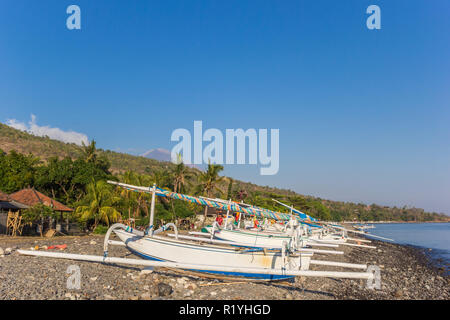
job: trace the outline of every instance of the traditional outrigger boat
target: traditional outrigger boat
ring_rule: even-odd
[[[375,227],[374,225],[362,224],[357,224],[353,225],[354,228],[360,231],[364,231],[370,229],[374,229]]]
[[[347,229],[340,227],[340,229],[335,228],[316,219],[279,201],[273,200],[290,209],[291,213],[282,213],[242,203],[237,204],[241,207],[245,206],[253,217],[265,217],[265,223],[256,227],[247,229],[236,227],[232,224],[228,223],[229,219],[229,209],[227,212],[225,227],[218,226],[217,224],[203,228],[203,233],[210,234],[216,238],[224,240],[245,243],[250,246],[257,247],[262,244],[267,245],[279,246],[284,241],[290,241],[296,249],[307,246],[320,246],[337,247],[340,245],[353,246],[374,249],[377,247],[361,244],[361,242],[371,242],[371,240],[351,238],[347,236]],[[283,228],[274,228],[267,224],[267,217],[288,221]],[[218,202],[225,203],[227,202],[221,199],[207,199]],[[240,226],[241,215],[239,215],[239,221],[236,225]],[[347,241],[356,241],[360,243],[350,243]],[[191,234],[202,235],[201,233],[195,232]],[[243,214],[249,214],[245,210]]]
[[[182,269],[203,274],[222,275],[234,278],[238,277],[250,280],[278,280],[301,276],[364,279],[374,279],[374,273],[367,271],[367,265],[336,262],[312,259],[314,252],[307,249],[303,251],[299,247],[297,251],[285,240],[279,246],[265,245],[249,248],[248,244],[202,237],[196,237],[179,234],[176,226],[172,223],[166,224],[155,231],[153,226],[156,196],[173,198],[224,209],[223,204],[215,202],[168,191],[155,187],[145,187],[135,186],[109,181],[117,186],[138,192],[152,193],[150,224],[146,231],[140,231],[119,223],[111,226],[105,236],[104,243],[104,255],[100,256],[21,250],[17,252],[26,255],[39,256],[117,264],[125,264]],[[109,245],[117,245],[126,246],[130,251],[145,259],[137,259],[109,257]],[[313,264],[366,270],[361,272],[312,271],[308,268]],[[240,206],[229,205],[227,210],[242,210]],[[120,241],[109,240],[113,232],[117,235]],[[173,228],[176,233],[164,235],[169,228]]]

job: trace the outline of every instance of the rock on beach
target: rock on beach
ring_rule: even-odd
[[[108,300],[193,299],[269,299],[292,300],[315,299],[322,300],[339,299],[431,299],[450,300],[450,280],[443,270],[434,266],[423,251],[416,248],[377,241],[371,241],[377,250],[345,246],[339,247],[346,254],[337,256],[317,256],[317,258],[342,262],[374,264],[381,267],[381,290],[368,289],[364,280],[337,279],[301,277],[288,281],[270,283],[264,282],[223,281],[215,279],[208,279],[170,269],[157,268],[153,269],[134,266],[118,266],[95,263],[39,257],[22,256],[17,252],[17,248],[51,251],[55,249],[44,249],[54,245],[68,245],[64,252],[98,255],[103,255],[103,237],[95,235],[78,237],[30,238],[16,238],[0,237],[0,300],[25,299]],[[113,246],[110,250],[110,256],[119,257],[133,257],[125,247]],[[79,267],[80,275],[79,289],[69,285],[73,272],[69,267],[74,265]],[[312,270],[325,270],[348,271],[337,267],[328,267],[313,265]]]

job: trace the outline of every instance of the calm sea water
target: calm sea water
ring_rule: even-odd
[[[368,232],[376,235],[394,239],[395,243],[412,245],[428,249],[431,248],[432,250],[427,252],[435,259],[443,259],[443,265],[449,266],[450,262],[450,223],[398,223],[396,224],[374,224],[375,229],[369,229]]]

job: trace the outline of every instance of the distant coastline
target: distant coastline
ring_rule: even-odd
[[[413,224],[418,223],[416,224],[427,223],[450,223],[450,219],[445,221],[444,220],[428,221],[374,221],[354,222],[349,222],[345,221],[342,223],[347,224],[360,224],[358,223],[367,224],[382,224],[399,223]]]

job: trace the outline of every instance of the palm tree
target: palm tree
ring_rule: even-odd
[[[96,147],[96,143],[95,140],[93,140],[89,143],[91,144],[85,145],[83,141],[82,144],[82,158],[87,162],[91,162],[95,163],[97,159],[96,151],[97,151]]]
[[[224,179],[219,176],[219,172],[225,168],[221,165],[211,164],[209,162],[207,171],[200,174],[198,178],[200,182],[196,189],[204,194],[209,198],[215,190],[217,190],[222,193],[224,193],[216,185]],[[208,207],[209,206],[205,206],[203,225],[205,223],[207,215]]]
[[[118,188],[120,196],[124,199],[124,207],[127,207],[128,211],[128,219],[132,218],[131,217],[131,211],[132,209],[134,213],[134,210],[137,205],[137,193],[131,190],[120,188]],[[135,173],[129,170],[124,173],[122,177],[121,177],[124,183],[131,184],[135,184],[136,177]]]
[[[227,199],[231,199],[232,197],[232,192],[233,180],[232,178],[228,178],[229,180],[229,182],[227,190]]]
[[[151,201],[151,194],[141,192],[137,194],[137,206],[138,210],[143,211],[145,212],[148,217],[150,216],[148,202]],[[142,186],[146,185],[148,186],[152,185],[151,179],[149,176],[143,175],[136,175],[136,185]]]
[[[168,172],[165,170],[158,170],[153,173],[153,182],[159,187],[166,187],[169,183],[170,185],[170,178]]]
[[[149,194],[141,192],[137,193],[133,191],[121,188],[119,188],[120,195],[125,201],[125,207],[128,207],[128,218],[131,218],[131,211],[133,211],[133,217],[136,218],[136,214],[144,211],[149,216],[147,201],[152,198]],[[150,177],[145,175],[141,175],[137,174],[132,171],[128,171],[123,174],[121,178],[125,183],[129,184],[142,186],[146,185],[148,186],[152,184]]]
[[[75,213],[79,216],[82,221],[94,220],[93,231],[101,221],[108,225],[112,222],[116,222],[121,218],[121,214],[116,208],[120,202],[121,198],[114,195],[111,187],[104,181],[99,181],[95,182],[94,179],[87,187],[87,194],[84,198],[89,204],[77,207]]]
[[[177,163],[175,168],[173,172],[173,189],[175,193],[180,192],[184,189],[184,186],[186,182],[186,179],[191,177],[190,173],[189,173],[188,169],[183,162],[182,158],[180,154],[177,154]]]

